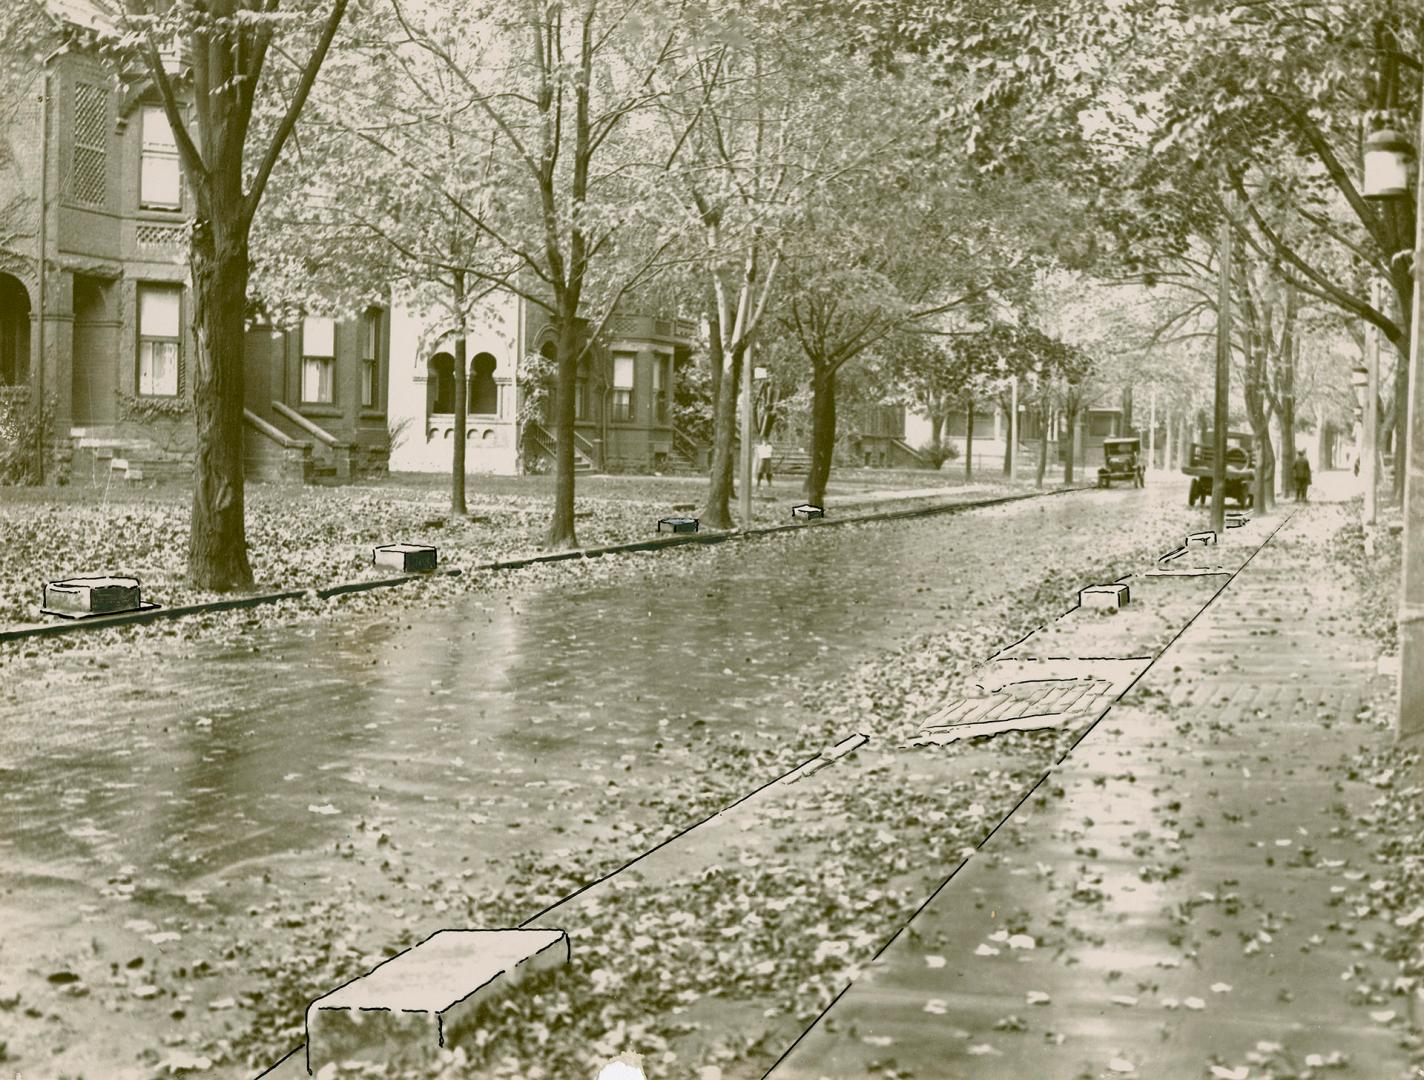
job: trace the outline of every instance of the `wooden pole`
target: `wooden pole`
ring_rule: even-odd
[[[1231,342],[1230,294],[1233,197],[1229,192],[1226,197],[1226,216],[1222,224],[1219,248],[1219,284],[1216,352],[1213,448],[1213,482],[1210,509],[1210,529],[1221,535],[1224,531],[1224,511],[1226,464]]]

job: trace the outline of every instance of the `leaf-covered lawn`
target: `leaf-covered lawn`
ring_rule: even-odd
[[[372,566],[372,548],[381,543],[405,542],[435,545],[446,566],[470,565],[542,551],[549,510],[548,478],[473,478],[467,500],[468,518],[450,515],[448,493],[430,478],[400,477],[387,482],[337,488],[249,485],[245,528],[258,591],[279,591],[391,576],[391,570]],[[131,491],[89,488],[0,490],[0,626],[44,622],[40,609],[44,582],[72,576],[119,574],[140,579],[145,600],[171,607],[215,598],[192,588],[185,579],[190,507],[186,488],[169,486]],[[706,484],[696,478],[586,478],[576,507],[579,542],[587,547],[651,538],[658,520],[680,506],[700,503]],[[874,491],[941,489],[946,500],[986,498],[1009,490],[998,484],[954,485],[935,474],[895,473]],[[754,506],[758,523],[787,523],[800,495],[789,480],[768,497],[760,492]],[[864,512],[899,503],[866,502],[870,481],[842,483],[833,513]]]

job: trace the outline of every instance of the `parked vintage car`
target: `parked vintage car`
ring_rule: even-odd
[[[1224,497],[1244,507],[1249,507],[1253,502],[1252,488],[1255,478],[1254,439],[1250,433],[1228,432],[1226,438],[1227,446]],[[1211,499],[1214,480],[1214,435],[1208,431],[1203,442],[1194,442],[1191,446],[1188,462],[1182,468],[1182,472],[1191,478],[1188,501],[1189,507]]]
[[[1099,487],[1110,487],[1114,480],[1130,482],[1139,487],[1144,486],[1144,467],[1140,459],[1141,441],[1136,437],[1118,437],[1104,439],[1103,446],[1105,464],[1097,470]]]

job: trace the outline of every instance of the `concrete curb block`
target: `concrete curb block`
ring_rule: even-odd
[[[143,623],[192,615],[250,608],[313,595],[321,599],[401,585],[409,581],[480,572],[494,572],[547,563],[696,544],[714,544],[737,539],[745,539],[797,530],[912,518],[981,508],[1029,499],[1094,489],[1086,485],[1038,491],[967,502],[943,504],[843,518],[707,533],[666,535],[661,538],[549,553],[479,564],[468,568],[453,568],[367,581],[350,582],[313,589],[294,589],[270,593],[49,624],[0,629],[0,643],[110,627]]]
[[[306,1012],[306,1071],[315,1075],[352,1059],[384,1065],[410,1056],[427,1062],[492,1002],[509,993],[530,976],[566,965],[571,957],[570,939],[562,929],[445,929],[436,933],[310,1003]]]

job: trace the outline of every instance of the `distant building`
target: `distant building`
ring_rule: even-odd
[[[1084,408],[1077,417],[1080,426],[1078,468],[1090,465],[1095,468],[1103,463],[1102,440],[1125,434],[1123,410],[1119,404],[1105,396]],[[990,399],[976,404],[973,425],[972,449],[974,469],[1002,467],[1010,432],[1008,413],[998,401]],[[967,409],[958,409],[947,415],[941,435],[942,443],[954,447],[955,461],[962,465],[966,452],[972,452],[966,445],[969,428]],[[1062,465],[1072,445],[1072,434],[1068,427],[1066,414],[1056,410],[1049,422],[1049,462]],[[1040,432],[1036,413],[1026,408],[1021,411],[1018,435],[1020,461],[1036,460]],[[918,450],[930,442],[932,429],[930,419],[910,412],[905,425],[906,441]]]

